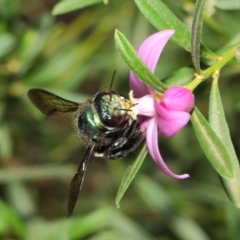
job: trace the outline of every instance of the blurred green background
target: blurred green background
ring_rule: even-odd
[[[217,175],[204,155],[199,146],[190,124],[176,136],[170,139],[160,138],[160,150],[168,166],[177,173],[189,173],[191,178],[184,180],[175,180],[164,175],[154,164],[150,158],[146,158],[139,172],[124,197],[118,210],[115,204],[115,197],[124,172],[136,156],[138,151],[124,160],[112,161],[92,157],[81,193],[72,217],[66,218],[66,209],[69,184],[86,149],[76,138],[71,122],[71,117],[53,118],[46,118],[32,105],[26,95],[29,88],[43,88],[72,101],[83,102],[102,88],[109,87],[113,71],[117,70],[113,89],[126,95],[129,91],[128,82],[129,69],[121,58],[115,47],[113,36],[117,27],[136,48],[147,36],[156,31],[146,20],[137,8],[134,2],[129,0],[111,1],[106,5],[101,3],[70,13],[53,17],[51,12],[57,0],[0,0],[0,197],[0,239],[54,240],[81,239],[102,240],[117,239],[156,239],[167,240],[178,239],[191,240],[228,239],[237,240],[240,235],[240,211],[232,205],[225,195]],[[235,35],[240,34],[240,11],[223,11],[208,5],[207,13],[204,19],[203,42],[214,52],[232,39]],[[220,79],[220,89],[234,145],[238,155],[240,147],[239,135],[240,87],[240,67],[235,64],[229,64],[222,72]],[[190,54],[169,42],[163,53],[156,73],[161,80],[183,66],[191,66]],[[164,1],[175,14],[190,28],[194,5],[192,0],[170,0]],[[209,81],[201,85],[196,91],[196,104],[206,116],[208,109]]]

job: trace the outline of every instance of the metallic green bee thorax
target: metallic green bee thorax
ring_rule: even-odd
[[[90,136],[92,141],[97,141],[99,135],[103,126],[99,118],[98,114],[94,110],[92,106],[91,106],[87,108],[79,115],[77,124],[81,134],[83,135]]]

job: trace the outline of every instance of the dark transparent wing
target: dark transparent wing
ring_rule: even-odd
[[[74,176],[70,184],[69,194],[68,203],[68,217],[71,216],[72,213],[79,195],[80,190],[81,190],[85,175],[87,168],[88,163],[91,155],[95,147],[95,144],[91,144],[93,145],[88,146],[87,150],[78,168],[77,172]]]
[[[48,116],[54,115],[58,115],[64,113],[74,112],[78,110],[79,104],[62,98],[54,94],[44,90],[38,89],[32,89],[28,91],[28,96],[34,105],[44,114]]]

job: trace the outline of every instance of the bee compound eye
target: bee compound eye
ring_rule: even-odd
[[[98,100],[103,98],[105,96],[111,96],[111,94],[117,94],[115,92],[109,89],[104,89],[96,93],[95,98],[96,99]]]
[[[104,124],[105,124],[110,127],[116,127],[120,126],[125,119],[125,116],[119,115],[121,116],[114,116],[106,115],[103,120]]]

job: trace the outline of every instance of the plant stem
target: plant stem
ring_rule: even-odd
[[[196,77],[193,81],[189,83],[186,87],[187,88],[192,91],[202,82],[210,76],[216,71],[218,71],[232,59],[235,55],[236,49],[234,48],[224,55],[225,56],[220,57],[220,60],[214,64],[210,67],[200,73],[195,75]]]

